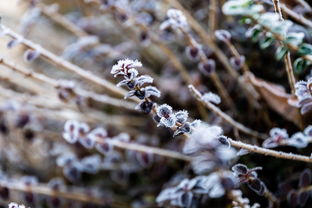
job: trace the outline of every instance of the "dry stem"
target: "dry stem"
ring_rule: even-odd
[[[109,96],[102,94],[98,94],[80,89],[75,89],[75,93],[77,93],[77,95],[81,96],[84,98],[88,98],[101,103],[110,105],[127,109],[128,110],[134,110],[135,106],[136,105],[131,102],[129,102],[124,100],[113,98]],[[46,76],[23,68],[12,63],[5,59],[0,57],[0,64],[4,65],[10,69],[23,75],[27,78],[33,79],[50,85],[55,88],[59,88],[59,83],[58,81]]]
[[[258,138],[264,139],[268,138],[265,135],[249,128],[240,123],[236,121],[228,115],[226,114],[213,104],[209,102],[204,101],[201,94],[194,86],[190,85],[189,84],[189,88],[192,93],[193,96],[204,105],[209,109],[216,113],[219,116],[225,121],[232,125],[235,128],[247,134]]]
[[[103,78],[101,78],[83,69],[78,66],[71,63],[54,54],[41,46],[32,42],[32,41],[26,39],[22,36],[15,32],[10,29],[2,24],[1,27],[4,33],[12,38],[17,40],[21,43],[27,47],[40,53],[40,56],[47,60],[53,64],[61,68],[74,73],[87,80],[88,80],[93,83],[98,85],[120,97],[125,94],[126,91],[122,89],[117,87],[112,83]]]
[[[126,207],[123,203],[117,202],[110,202],[111,199],[103,199],[103,197],[98,197],[90,196],[90,194],[77,193],[64,191],[55,191],[43,184],[34,185],[30,186],[26,186],[23,184],[10,181],[11,182],[2,182],[2,184],[10,190],[18,191],[23,192],[29,192],[37,194],[40,194],[52,197],[57,197],[64,198],[70,200],[78,201],[86,203],[90,203],[100,205],[104,205],[112,203],[115,207]]]

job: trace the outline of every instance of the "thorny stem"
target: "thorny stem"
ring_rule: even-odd
[[[113,202],[109,201],[112,199],[105,199],[102,197],[98,197],[90,196],[90,194],[76,193],[72,192],[62,191],[50,190],[52,189],[43,184],[36,185],[26,186],[23,184],[19,183],[15,183],[10,181],[11,182],[2,182],[1,185],[6,187],[10,190],[24,192],[29,192],[37,194],[40,194],[53,197],[59,197],[71,200],[78,201],[86,203],[91,203],[99,205],[102,205],[111,204],[117,207],[128,207],[123,204],[124,203],[117,202]]]
[[[88,98],[101,103],[111,105],[118,107],[124,108],[128,110],[134,110],[135,106],[133,103],[126,101],[110,97],[106,95],[102,94],[98,94],[80,89],[74,89],[75,93],[80,96],[84,98]],[[46,83],[57,89],[59,87],[59,83],[58,81],[46,76],[20,67],[10,62],[5,59],[0,57],[0,64],[4,65],[10,69],[23,75],[27,78],[29,78],[37,80],[41,82]]]
[[[289,82],[289,83],[291,90],[292,95],[296,94],[295,93],[295,82],[296,82],[291,62],[290,52],[288,51],[285,56],[284,58],[285,66]],[[283,14],[282,16],[282,11],[281,9],[279,0],[272,0],[274,5],[275,12],[278,14],[281,21],[284,21]],[[283,42],[281,43],[284,45],[286,45]]]
[[[268,156],[285,159],[292,160],[301,161],[309,163],[312,163],[312,158],[310,157],[296,154],[283,152],[281,151],[277,151],[260,147],[253,145],[241,142],[242,141],[236,141],[232,139],[229,139],[231,146],[238,148],[247,150],[250,152],[252,152]]]
[[[194,86],[190,85],[189,84],[189,89],[194,97],[209,109],[216,113],[219,116],[225,121],[232,125],[235,128],[247,134],[258,138],[264,139],[268,138],[265,135],[249,128],[240,123],[236,121],[228,115],[226,114],[213,104],[209,102],[204,101],[201,94]]]
[[[41,46],[32,42],[32,41],[26,39],[22,36],[15,32],[14,32],[10,29],[2,24],[1,27],[5,35],[12,37],[12,38],[17,40],[21,43],[27,47],[40,53],[40,56],[47,60],[53,64],[61,68],[79,75],[79,76],[96,84],[102,87],[119,96],[125,95],[126,91],[122,89],[117,87],[112,83],[103,78],[101,78],[83,69],[78,66],[71,63],[54,54]]]

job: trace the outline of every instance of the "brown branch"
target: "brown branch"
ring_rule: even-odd
[[[300,155],[291,153],[286,153],[281,151],[277,151],[260,147],[253,145],[244,143],[240,141],[236,141],[232,139],[229,139],[231,146],[242,149],[248,150],[249,152],[253,152],[259,154],[265,155],[266,156],[270,156],[278,158],[286,159],[291,160],[301,161],[303,162],[312,163],[312,158],[307,156]]]
[[[45,184],[41,184],[29,186],[25,186],[25,185],[20,183],[16,183],[12,181],[8,182],[4,181],[1,181],[1,185],[6,187],[10,190],[22,192],[28,193],[27,192],[44,195],[52,197],[58,197],[70,200],[77,201],[85,203],[90,203],[94,204],[101,205],[111,204],[116,207],[127,207],[124,203],[116,202],[112,201],[112,199],[105,199],[102,197],[98,197],[90,196],[90,194],[77,193],[65,191],[58,191],[52,190]],[[76,189],[77,191],[77,187],[71,187],[72,189]]]
[[[88,98],[101,103],[127,109],[128,110],[135,110],[135,105],[134,103],[119,99],[113,98],[109,96],[102,94],[98,94],[80,89],[75,88],[74,90],[76,94],[84,98]],[[5,59],[0,57],[0,64],[1,64],[12,70],[21,74],[27,78],[33,79],[41,82],[46,83],[57,89],[60,86],[58,81],[42,74],[37,73],[33,71],[30,71],[14,64],[11,62]]]
[[[51,63],[65,70],[72,72],[89,81],[100,86],[114,94],[119,96],[120,97],[125,94],[126,91],[122,89],[117,87],[112,83],[103,78],[101,78],[89,72],[84,69],[80,68],[80,67],[69,62],[56,55],[39,45],[34,43],[31,41],[26,39],[22,36],[15,32],[10,29],[2,24],[1,28],[6,35],[11,37],[12,38],[17,40],[28,48],[39,52],[41,57],[47,60]]]
[[[209,109],[214,112],[219,116],[225,121],[230,124],[235,128],[247,134],[258,138],[265,139],[268,137],[264,134],[263,134],[251,129],[236,121],[231,117],[223,112],[218,107],[213,104],[209,102],[204,101],[201,94],[194,86],[190,85],[189,86],[189,90],[190,90],[192,95],[205,106]]]

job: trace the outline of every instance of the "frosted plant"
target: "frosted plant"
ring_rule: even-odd
[[[201,196],[207,196],[210,198],[217,198],[221,197],[225,194],[226,190],[236,187],[237,182],[233,174],[230,171],[226,171],[221,174],[216,173],[212,173],[207,176],[198,176],[192,179],[185,179],[180,182],[177,186],[164,189],[158,196],[156,199],[156,202],[161,205],[169,204],[173,206],[184,207],[189,208],[194,206]],[[223,183],[223,181],[227,181],[229,183]]]
[[[8,208],[25,208],[25,205],[20,205],[14,202],[12,202],[8,204]]]
[[[128,93],[125,97],[125,99],[134,96],[142,100],[136,108],[143,112],[148,113],[152,110],[153,106],[153,102],[149,99],[151,96],[160,97],[160,91],[156,87],[148,85],[153,82],[153,78],[147,75],[139,76],[137,75],[139,74],[136,68],[142,67],[142,63],[137,60],[124,59],[117,62],[117,64],[112,67],[111,73],[115,76],[122,76],[123,80],[116,85],[119,86],[127,86],[130,91]]]
[[[210,126],[207,124],[201,122],[198,125],[193,131],[189,138],[185,143],[183,150],[184,153],[189,154],[195,153],[200,151],[204,149],[208,149],[213,148],[220,145],[218,138],[222,135],[223,131],[221,127],[217,126]]]
[[[173,112],[172,107],[166,104],[164,104],[157,107],[157,114],[159,121],[158,127],[162,125],[166,127],[170,128],[174,127],[177,121],[177,119],[174,113]]]
[[[224,13],[227,15],[254,15],[264,10],[264,8],[262,5],[253,3],[253,0],[230,0],[225,3],[222,8],[223,13]]]
[[[250,200],[247,198],[243,198],[243,194],[241,190],[234,190],[230,192],[233,197],[234,198],[232,202],[233,206],[233,208],[260,208],[260,204],[256,203],[255,203],[252,205],[250,205]]]
[[[221,103],[221,99],[217,94],[210,92],[206,93],[202,96],[203,101],[208,102],[214,103],[215,104],[219,104]]]
[[[79,123],[77,121],[71,120],[69,120],[65,123],[64,128],[63,137],[67,142],[72,143],[76,143],[78,139],[78,129]]]
[[[311,111],[312,109],[312,97],[311,93],[312,89],[312,78],[310,78],[306,81],[298,81],[295,85],[295,93],[298,99],[298,105],[301,109],[300,110],[301,114],[305,114]]]
[[[250,169],[246,166],[242,164],[237,164],[232,167],[232,170],[234,173],[239,179],[240,183],[246,183],[251,190],[255,191],[258,195],[262,195],[264,194],[266,190],[266,186],[265,185],[258,177],[258,175],[256,171],[261,170],[262,170],[262,167],[257,167]]]
[[[273,128],[270,131],[270,137],[263,142],[262,146],[268,148],[273,148],[286,143],[286,142],[289,138],[288,134],[286,130],[287,129]]]
[[[311,141],[311,126],[309,126],[302,132],[298,132],[289,137],[287,132],[285,129],[275,128],[271,129],[270,132],[270,137],[263,142],[262,146],[268,148],[274,148],[280,146],[287,146],[285,145],[292,146],[298,148],[305,148]]]
[[[181,29],[179,28],[187,29],[188,27],[187,19],[186,18],[183,13],[179,10],[175,9],[169,9],[167,12],[168,19],[165,21],[160,25],[160,29],[162,30],[166,29],[170,27],[174,29]]]
[[[231,33],[229,31],[225,30],[216,30],[215,33],[216,38],[221,41],[229,41],[231,38]]]

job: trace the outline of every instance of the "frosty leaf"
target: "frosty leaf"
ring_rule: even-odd
[[[221,41],[229,41],[231,39],[231,35],[230,32],[229,32],[226,30],[216,30],[215,33],[216,38]]]
[[[230,63],[234,69],[239,70],[243,66],[245,62],[245,57],[243,56],[239,56],[241,57],[231,57],[230,59]]]
[[[283,57],[284,59],[284,57],[288,51],[288,48],[283,46],[279,46],[276,51],[275,56],[277,60],[281,60]]]
[[[227,147],[231,147],[231,145],[229,141],[228,137],[227,137],[223,135],[221,135],[218,139],[220,143],[227,146]]]
[[[305,43],[304,43],[300,45],[298,49],[298,53],[301,55],[311,55],[312,53],[312,45]]]
[[[305,187],[310,185],[311,183],[311,171],[310,169],[306,169],[300,174],[299,187]]]
[[[262,144],[263,147],[268,148],[274,148],[280,145],[274,140],[269,138],[270,139],[266,139]]]
[[[304,134],[310,137],[312,137],[312,125],[307,126],[304,130]]]
[[[177,122],[181,123],[182,124],[186,122],[188,117],[188,112],[184,110],[180,110],[182,111],[179,111],[175,113],[175,117],[177,118]]]
[[[245,149],[240,149],[237,153],[237,154],[235,155],[240,156],[246,155],[250,153],[251,152]]]
[[[12,39],[14,40],[10,40],[7,44],[7,48],[10,49],[18,45],[19,43],[20,45],[20,41],[16,39]]]
[[[308,145],[308,141],[306,136],[300,132],[297,133],[293,135],[292,136],[288,141],[287,144],[298,148],[304,148]]]
[[[96,150],[105,155],[111,152],[112,152],[113,148],[113,146],[110,141],[104,141],[106,142],[96,143],[95,146]]]
[[[221,99],[217,94],[210,92],[206,93],[202,96],[203,101],[207,102],[211,102],[215,104],[219,104],[221,103]]]
[[[186,52],[187,58],[188,56],[190,60],[196,60],[198,58],[199,54],[199,48],[194,46],[189,46],[186,48]]]
[[[291,44],[298,47],[302,42],[304,37],[304,33],[302,32],[291,32],[289,33],[288,33],[285,41],[287,42],[285,43]]]
[[[172,107],[166,104],[163,104],[157,107],[157,115],[160,117],[168,117],[171,113],[172,115]]]
[[[183,194],[182,192],[178,198],[178,202],[181,207],[191,207],[193,200],[193,193],[191,192],[183,192]]]
[[[210,76],[212,72],[213,73],[215,71],[216,65],[215,61],[213,59],[209,59],[209,60],[203,62],[203,61],[199,63],[198,67],[199,69],[202,73],[203,74],[206,76]]]
[[[148,86],[144,88],[145,92],[145,97],[148,98],[152,96],[159,97],[160,97],[161,94],[159,90],[155,87],[151,86]]]
[[[249,188],[256,192],[258,195],[262,196],[264,193],[266,188],[265,187],[264,183],[258,179],[254,179],[254,180],[247,181],[249,182],[247,183]]]
[[[161,118],[159,123],[158,126],[162,126],[161,125],[166,127],[171,128],[175,126],[177,120],[176,119],[175,115],[172,114],[167,117],[163,117]]]
[[[227,15],[251,15],[256,14],[264,10],[263,6],[259,4],[254,4],[252,0],[231,0],[229,1],[225,2],[222,8],[223,13]]]
[[[306,60],[300,57],[301,58],[297,58],[294,62],[294,70],[296,73],[300,73],[304,71],[310,63]]]
[[[287,199],[288,203],[292,206],[290,207],[295,207],[297,206],[299,201],[297,193],[293,190],[291,190],[287,195]]]
[[[101,162],[101,159],[99,155],[92,155],[87,157],[86,157],[81,160],[81,170],[88,173],[93,174],[97,173],[99,170]]]
[[[40,56],[40,52],[33,50],[28,49],[24,54],[24,60],[28,62],[31,62],[38,58]]]
[[[245,174],[249,171],[248,170],[247,166],[246,166],[242,164],[237,164],[232,167],[232,171],[237,174]]]
[[[143,85],[147,83],[151,83],[153,82],[153,78],[147,75],[143,75],[138,77],[135,79],[135,81],[136,85],[141,87]]]

